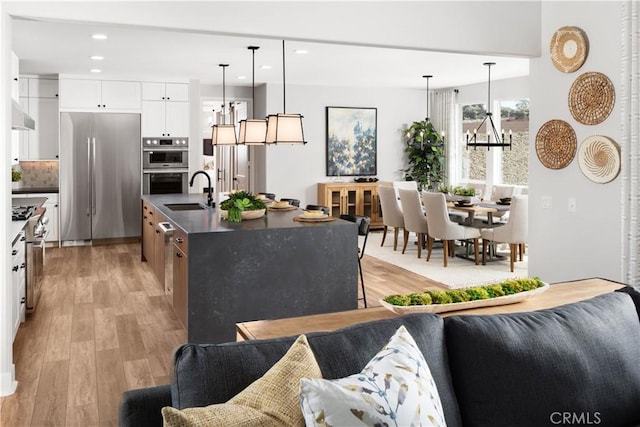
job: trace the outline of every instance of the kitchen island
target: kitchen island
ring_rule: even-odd
[[[166,288],[173,294],[174,309],[185,325],[189,343],[217,343],[234,341],[236,337],[236,323],[254,320],[282,318],[357,309],[357,229],[356,224],[338,219],[330,222],[305,223],[294,221],[294,217],[301,215],[301,210],[282,212],[269,211],[262,218],[234,223],[221,219],[217,209],[173,210],[165,205],[172,204],[199,203],[206,206],[206,196],[198,194],[165,194],[142,196],[143,214],[143,260],[152,256],[149,247],[151,240],[145,240],[144,226],[153,222],[154,218],[162,217],[174,226],[173,243],[169,244],[172,259],[165,257],[166,274],[172,284]],[[157,260],[158,248],[152,257]]]

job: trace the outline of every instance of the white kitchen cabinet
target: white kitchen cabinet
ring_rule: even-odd
[[[26,305],[26,247],[25,243],[26,239],[24,230],[22,230],[14,240],[12,246],[11,280],[13,291],[12,317],[13,337],[15,339],[20,323],[25,321]]]
[[[146,101],[178,101],[189,102],[189,85],[185,83],[175,83],[153,82],[142,82],[142,99]]]
[[[27,132],[28,136],[28,152],[25,158],[21,156],[20,160],[46,160],[59,158],[59,146],[58,142],[59,128],[59,119],[58,98],[36,98],[30,97],[28,107],[29,114],[34,120],[36,124],[35,130]]]
[[[172,136],[177,137],[188,137],[189,133],[189,102],[159,101],[143,101],[141,125],[142,137]]]
[[[31,98],[58,98],[58,93],[59,87],[57,79],[41,78],[26,78],[22,77],[21,81],[27,80],[26,81],[28,89],[28,94],[23,95],[21,91],[21,96],[27,96]]]
[[[139,111],[141,107],[141,87],[140,82],[126,81],[117,81],[61,78],[59,82],[60,106],[60,110],[101,111]]]
[[[16,54],[12,50],[11,55],[11,94],[14,101],[19,102],[20,92],[19,67],[19,59]]]
[[[59,102],[57,97],[58,87],[58,79],[44,79],[21,76],[21,87],[27,86],[21,92],[24,96],[20,97],[21,108],[35,120],[35,130],[16,132],[18,140],[16,149],[12,149],[12,153],[17,153],[18,160],[50,160],[59,158]],[[12,155],[12,160],[17,157]]]

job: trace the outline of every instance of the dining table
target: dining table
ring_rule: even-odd
[[[493,214],[499,212],[507,212],[510,208],[510,204],[503,203],[495,201],[481,201],[481,202],[468,205],[459,205],[454,202],[447,202],[448,209],[449,209],[468,213],[462,225],[483,228],[495,227],[497,224],[493,222]],[[486,214],[487,220],[480,223],[474,221],[476,214]]]

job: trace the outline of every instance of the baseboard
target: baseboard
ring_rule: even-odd
[[[0,396],[7,396],[15,393],[18,383],[15,379],[15,364],[11,364],[11,368],[9,372],[0,373]]]

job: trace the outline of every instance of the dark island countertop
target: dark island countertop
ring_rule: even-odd
[[[356,309],[358,296],[358,231],[355,223],[339,219],[325,222],[298,222],[293,219],[302,214],[302,210],[283,211],[267,211],[264,217],[235,223],[220,219],[218,208],[183,211],[173,211],[164,205],[175,203],[198,203],[206,205],[206,194],[169,194],[165,195],[142,195],[143,202],[152,205],[157,213],[166,218],[185,234],[177,250],[175,239],[172,247],[173,265],[172,285],[174,309],[187,329],[187,341],[194,343],[219,343],[233,341],[236,337],[236,323],[261,319],[273,319]]]
[[[349,222],[338,219],[330,222],[306,223],[294,221],[293,217],[302,215],[302,209],[281,212],[268,210],[264,217],[251,220],[245,220],[238,223],[234,223],[220,218],[218,207],[198,210],[176,211],[169,209],[165,204],[186,203],[199,203],[206,207],[207,199],[207,194],[161,194],[157,195],[143,195],[142,198],[153,205],[176,226],[188,234],[219,232],[295,228],[322,225],[343,225]]]

